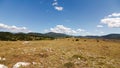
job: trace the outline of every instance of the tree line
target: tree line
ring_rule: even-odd
[[[18,33],[4,32],[0,32],[0,40],[3,41],[25,41],[38,40],[51,40],[55,38],[51,37],[50,37],[43,34],[37,33]]]

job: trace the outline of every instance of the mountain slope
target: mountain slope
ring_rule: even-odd
[[[110,35],[101,36],[101,38],[110,39],[120,39],[120,34],[108,34]]]
[[[64,34],[60,33],[48,32],[50,33],[46,33],[45,35],[51,37],[58,38],[62,38],[69,37],[71,36]]]
[[[41,33],[16,33],[4,32],[0,32],[0,40],[5,41],[11,41],[24,40],[42,40],[49,39],[62,38],[67,38],[71,37],[80,38],[93,38],[100,39],[98,38],[107,39],[115,39],[120,40],[120,34],[112,34],[101,36],[71,36],[66,34],[58,33],[51,32],[43,34]]]
[[[33,40],[40,40],[51,39],[55,39],[53,37],[45,36],[44,34],[38,33],[16,33],[4,32],[0,32],[0,40],[3,41],[15,41],[19,40],[23,41],[24,40],[28,41]]]

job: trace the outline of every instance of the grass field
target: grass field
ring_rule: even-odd
[[[49,40],[33,41],[0,41],[0,64],[4,64],[5,65],[9,68],[13,68],[14,65],[18,62],[27,62],[31,64],[29,65],[24,67],[24,66],[19,67],[22,68],[120,68],[120,40],[107,40],[97,39],[99,40],[93,39],[87,39],[83,38],[79,39],[73,38],[68,38],[64,39]]]

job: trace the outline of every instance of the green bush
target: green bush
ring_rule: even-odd
[[[74,68],[74,63],[70,62],[66,63],[63,65],[67,68]]]

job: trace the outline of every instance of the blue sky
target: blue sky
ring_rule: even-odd
[[[39,33],[51,32],[64,33],[72,35],[103,35],[111,33],[120,33],[120,0],[0,0],[0,31],[20,32],[41,32]]]

